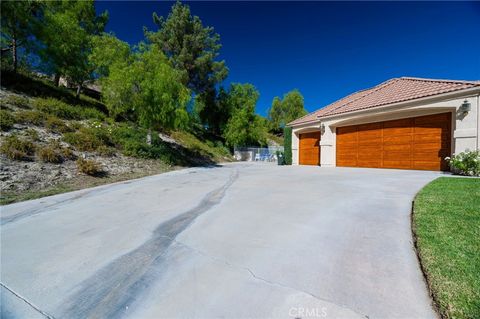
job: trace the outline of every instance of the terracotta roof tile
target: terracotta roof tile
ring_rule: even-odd
[[[293,121],[288,125],[292,126],[312,122],[322,117],[341,114],[405,101],[466,89],[474,87],[480,87],[480,81],[466,81],[444,80],[429,79],[406,77],[391,79],[372,88],[356,92],[330,104],[325,107]]]

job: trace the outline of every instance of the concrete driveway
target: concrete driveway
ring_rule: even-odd
[[[410,227],[410,211],[412,198],[420,188],[441,174],[432,172],[391,170],[276,166],[268,164],[247,164],[243,163],[214,168],[194,168],[2,207],[1,216],[1,266],[2,318],[119,318],[385,318],[435,318],[413,248]]]

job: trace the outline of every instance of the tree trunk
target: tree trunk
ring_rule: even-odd
[[[76,92],[76,98],[78,99],[80,95],[82,87],[82,85],[80,84],[78,84]]]
[[[152,144],[152,140],[151,129],[149,129],[147,134],[146,141],[147,145],[151,145]]]
[[[56,73],[58,74],[55,74],[54,82],[57,87],[59,86],[60,78],[60,74]]]
[[[12,50],[13,68],[15,74],[17,71],[18,62],[17,59],[17,40],[15,36],[14,36],[12,40]]]

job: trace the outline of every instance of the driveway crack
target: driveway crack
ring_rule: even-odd
[[[367,315],[359,312],[347,306],[318,296],[310,292],[287,285],[273,281],[267,279],[257,275],[251,269],[247,267],[234,264],[226,260],[226,259],[211,255],[201,250],[197,249],[174,238],[170,238],[171,241],[196,253],[200,255],[210,259],[216,262],[222,263],[231,268],[245,271],[249,273],[251,277],[268,285],[280,287],[284,288],[305,294],[321,302],[326,302],[335,305],[339,307],[353,312],[363,317],[368,319],[370,317]]]
[[[53,316],[42,310],[31,302],[26,299],[26,298],[22,296],[6,285],[4,283],[0,282],[0,286],[2,287],[8,291],[18,299],[24,302],[25,303],[37,312],[44,316],[46,318],[51,319],[55,319]]]

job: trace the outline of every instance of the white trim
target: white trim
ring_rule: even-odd
[[[351,111],[343,113],[327,116],[321,116],[314,120],[297,124],[289,126],[295,128],[303,126],[313,125],[321,121],[333,119],[337,117],[347,117],[358,114],[365,113],[375,112],[380,111],[387,111],[394,107],[406,108],[416,104],[428,102],[432,103],[436,99],[444,100],[444,98],[453,98],[451,99],[462,97],[468,98],[478,96],[475,92],[480,92],[480,86],[471,88],[450,92],[445,93],[427,97],[393,103],[359,110]],[[477,120],[480,122],[480,119]],[[478,99],[477,104],[478,106]]]

